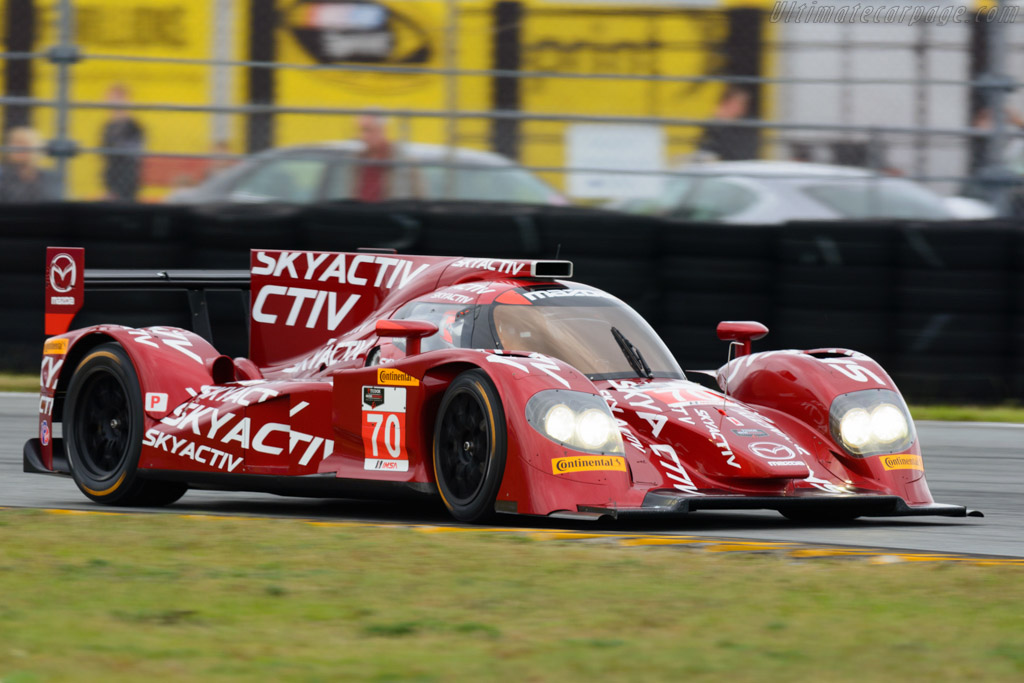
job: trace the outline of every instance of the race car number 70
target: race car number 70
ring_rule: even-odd
[[[365,414],[366,422],[373,425],[373,432],[371,437],[372,455],[375,458],[379,457],[378,444],[382,424],[384,424],[384,445],[391,457],[398,458],[401,454],[401,426],[398,415],[393,413],[387,414],[385,419],[385,413],[370,413]]]
[[[405,441],[406,391],[405,387],[366,386],[362,388],[362,436],[364,447],[364,470],[404,472],[408,471],[409,459]]]

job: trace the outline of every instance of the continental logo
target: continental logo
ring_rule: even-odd
[[[918,470],[923,471],[923,462],[920,456],[912,454],[898,454],[896,455],[883,456],[881,459],[884,469],[888,471],[897,470]]]
[[[552,459],[552,472],[557,475],[575,472],[588,471],[616,471],[627,472],[624,457],[608,456],[574,456]]]
[[[415,386],[419,386],[420,382],[418,379],[409,374],[399,370],[386,368],[379,368],[377,375],[377,384],[384,385]]]
[[[45,342],[43,351],[45,355],[65,355],[68,347],[68,339],[64,338],[56,338],[54,339],[50,339]]]

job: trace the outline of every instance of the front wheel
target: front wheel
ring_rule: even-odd
[[[92,500],[111,505],[167,505],[180,498],[187,489],[187,484],[146,480],[137,476],[137,465],[141,453],[144,424],[143,407],[140,385],[132,362],[122,347],[116,343],[105,343],[90,351],[76,368],[69,385],[64,413],[64,437],[74,480],[82,492]]]
[[[459,521],[477,523],[484,521],[493,515],[495,502],[504,473],[507,444],[507,430],[503,408],[496,389],[486,373],[479,369],[463,372],[453,381],[443,396],[435,424],[433,455],[434,471],[441,497],[452,515]]]

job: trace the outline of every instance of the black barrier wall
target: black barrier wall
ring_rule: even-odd
[[[575,279],[608,290],[634,306],[658,330],[686,369],[717,368],[725,359],[726,345],[716,339],[715,324],[724,319],[756,319],[771,327],[771,335],[755,344],[755,349],[853,347],[880,360],[912,401],[999,401],[1024,398],[1024,227],[996,222],[961,224],[890,223],[799,224],[765,227],[686,224],[585,209],[408,203],[381,205],[180,207],[73,204],[6,207],[0,218],[0,317],[7,327],[0,343],[0,368],[32,372],[38,368],[42,331],[43,277],[46,245],[85,246],[87,268],[247,268],[249,248],[353,250],[359,247],[395,247],[399,252],[513,258],[566,258],[575,262]],[[92,293],[75,325],[105,322],[189,326],[185,293]],[[245,354],[245,311],[238,295],[217,292],[210,297],[216,346],[230,355]]]

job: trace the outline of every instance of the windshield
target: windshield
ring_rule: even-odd
[[[527,296],[539,297],[530,302],[524,297],[522,304],[495,304],[493,311],[494,328],[500,348],[512,351],[534,352],[552,356],[573,366],[592,379],[610,379],[633,378],[638,376],[611,331],[613,326],[638,349],[651,369],[654,377],[683,378],[683,373],[668,349],[650,326],[634,311],[621,302],[595,290],[573,290],[557,289],[528,292]]]
[[[942,203],[941,198],[924,188],[909,181],[895,178],[879,178],[866,180],[850,180],[843,183],[832,183],[804,186],[803,191],[815,200],[831,208],[843,217],[856,219],[879,218],[938,220],[951,219],[951,214]]]

